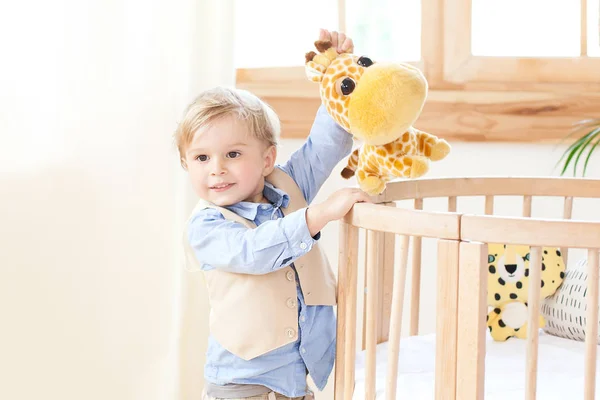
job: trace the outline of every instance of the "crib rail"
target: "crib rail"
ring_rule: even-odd
[[[462,241],[477,241],[487,243],[495,243],[518,244],[536,246],[549,246],[575,248],[592,248],[600,244],[600,222],[555,220],[547,219],[518,218],[470,215],[464,214],[461,219],[461,231],[460,236]]]
[[[460,216],[455,213],[433,212],[388,207],[384,207],[374,204],[361,203],[354,206],[352,210],[344,218],[344,222],[358,228],[402,235],[448,239],[458,239],[460,234],[459,224]]]
[[[600,180],[585,178],[522,177],[465,177],[461,178],[421,178],[413,180],[388,183],[386,191],[375,198],[377,202],[387,202],[411,199],[419,199],[437,197],[482,196],[547,196],[593,198],[600,196]]]
[[[487,304],[487,243],[531,245],[530,280],[541,281],[541,246],[560,246],[566,264],[569,248],[588,248],[589,279],[586,339],[585,399],[594,399],[598,326],[598,255],[600,240],[600,222],[572,221],[573,198],[600,198],[600,180],[572,178],[536,178],[476,177],[464,178],[421,179],[389,183],[386,192],[374,198],[376,204],[357,204],[340,222],[340,245],[338,279],[338,331],[335,382],[335,399],[353,399],[356,357],[359,229],[366,230],[365,294],[363,332],[363,348],[366,352],[366,399],[375,399],[375,350],[378,343],[387,340],[389,352],[386,379],[386,399],[395,399],[401,333],[410,239],[412,238],[410,334],[417,335],[420,297],[421,238],[435,238],[438,243],[437,269],[436,360],[435,399],[466,400],[484,398],[484,372]],[[539,299],[540,285],[530,285],[528,331],[526,400],[536,399]],[[556,196],[564,198],[563,219],[547,219],[531,218],[534,196]],[[497,196],[523,196],[522,217],[505,217],[493,216]],[[485,200],[484,215],[457,213],[457,206],[462,196],[483,196]],[[448,197],[447,212],[423,211],[423,200],[431,197]],[[395,201],[413,199],[415,209],[395,208]],[[400,239],[400,257],[394,266],[394,241]]]

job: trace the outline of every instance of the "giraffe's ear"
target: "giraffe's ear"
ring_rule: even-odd
[[[305,70],[307,78],[314,82],[320,82],[323,78],[325,70],[326,72],[326,67],[313,61],[308,61],[305,66]]]
[[[327,41],[315,41],[315,46],[319,52],[318,54],[312,51],[305,54],[305,69],[308,79],[314,82],[320,82],[323,78],[325,72],[331,63],[337,56],[335,49],[332,46],[331,42]]]

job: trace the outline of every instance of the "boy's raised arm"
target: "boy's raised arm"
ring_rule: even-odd
[[[281,166],[281,169],[293,178],[302,191],[306,200],[310,204],[325,181],[330,175],[337,164],[345,157],[349,155],[352,149],[352,136],[337,123],[327,112],[322,104],[318,110],[308,138],[301,148],[294,152],[287,163]]]

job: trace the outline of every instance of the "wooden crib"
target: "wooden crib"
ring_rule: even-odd
[[[421,273],[421,238],[437,239],[437,287],[435,341],[435,378],[430,398],[466,400],[487,398],[485,394],[486,337],[487,243],[525,244],[531,246],[530,279],[540,282],[542,246],[560,246],[566,265],[569,248],[587,249],[588,265],[589,276],[586,341],[582,353],[585,399],[595,399],[596,358],[598,330],[598,252],[600,245],[600,222],[576,221],[571,219],[574,198],[600,198],[600,180],[585,179],[477,177],[472,178],[421,179],[390,183],[384,193],[376,198],[376,204],[357,204],[340,223],[337,352],[335,374],[335,399],[376,399],[376,349],[379,344],[385,343],[388,355],[385,376],[385,396],[379,390],[377,398],[396,399],[399,352],[403,351],[400,345],[404,296],[408,266],[409,240],[412,236],[410,335],[418,335]],[[537,386],[539,314],[540,310],[539,285],[529,285],[529,335],[526,341],[519,339],[527,349],[522,361],[526,372],[525,389],[517,398],[535,399]],[[541,219],[531,218],[533,196],[558,196],[564,199],[564,219]],[[366,231],[364,322],[359,329],[357,322],[357,296],[359,237],[360,227]],[[499,196],[523,196],[523,217],[494,217],[494,201]],[[365,362],[364,371],[364,392],[355,394],[355,382],[357,351],[357,332],[362,329]],[[481,196],[485,204],[485,215],[457,213],[457,203],[461,196]],[[447,197],[447,212],[423,211],[423,199]],[[396,207],[396,200],[414,200],[414,209]],[[401,240],[399,262],[394,263],[396,234]],[[424,398],[415,394],[404,398],[412,400]]]

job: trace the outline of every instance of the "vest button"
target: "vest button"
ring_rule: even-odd
[[[295,336],[296,332],[294,332],[296,331],[290,328],[289,328],[287,329],[286,330],[286,335],[290,338],[296,337]]]
[[[296,307],[296,300],[292,298],[289,298],[287,301],[287,305],[289,308],[293,308]]]
[[[286,277],[288,281],[293,281],[294,279],[294,273],[292,271],[288,271],[286,274]]]

